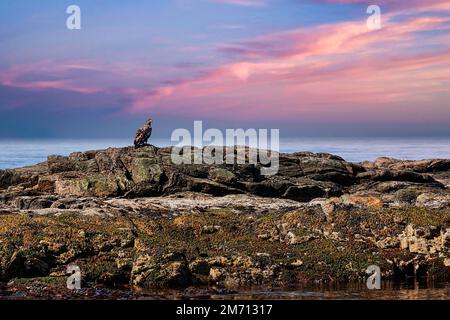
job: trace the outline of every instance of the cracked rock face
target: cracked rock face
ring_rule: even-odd
[[[402,161],[386,158],[380,158],[375,161],[358,164],[350,163],[339,157],[328,154],[315,154],[306,152],[289,154],[279,154],[280,168],[275,176],[260,176],[260,165],[205,165],[176,165],[171,162],[171,149],[150,146],[139,149],[129,148],[112,148],[104,150],[73,153],[69,157],[49,156],[47,162],[36,166],[14,170],[0,170],[0,188],[7,191],[25,194],[50,194],[63,196],[94,197],[111,197],[124,196],[129,198],[166,195],[189,191],[221,196],[232,194],[247,193],[259,196],[289,199],[301,202],[308,202],[314,199],[340,196],[345,193],[390,197],[392,202],[403,203],[413,203],[418,200],[425,205],[432,201],[436,205],[448,205],[449,200],[445,185],[446,172],[450,169],[450,160]],[[435,198],[429,202],[423,193],[431,193]],[[224,159],[227,151],[236,152],[235,148],[225,148]]]
[[[30,167],[0,171],[0,283],[16,278],[51,277],[64,280],[66,264],[75,263],[81,267],[86,284],[99,283],[112,286],[127,284],[149,288],[174,288],[210,285],[233,287],[256,285],[285,285],[309,281],[364,280],[366,266],[379,264],[385,277],[428,276],[449,279],[450,251],[450,160],[401,161],[387,158],[355,164],[333,155],[308,153],[280,154],[280,168],[276,176],[262,177],[258,165],[174,165],[170,159],[170,149],[148,146],[140,149],[126,148],[74,153],[68,157],[50,156],[47,162]]]

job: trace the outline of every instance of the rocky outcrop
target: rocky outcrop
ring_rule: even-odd
[[[396,202],[413,202],[423,193],[429,192],[438,193],[445,190],[445,185],[433,177],[433,174],[445,172],[448,168],[448,160],[412,161],[400,161],[392,159],[382,158],[372,163],[353,164],[331,154],[296,153],[279,155],[280,166],[277,174],[273,176],[261,176],[259,165],[207,165],[203,164],[177,165],[172,163],[170,155],[171,149],[150,146],[139,149],[126,148],[74,153],[67,157],[57,156],[49,156],[44,172],[41,164],[38,170],[32,167],[15,170],[0,171],[0,187],[8,191],[19,191],[23,193],[44,193],[64,196],[127,197],[159,196],[189,191],[198,192],[220,196],[231,194],[247,193],[259,196],[282,198],[303,202],[307,202],[316,198],[327,198],[339,196],[345,193],[362,193],[385,196],[389,194]]]
[[[174,165],[170,158],[170,149],[149,146],[140,149],[126,148],[74,153],[67,157],[50,156],[47,162],[35,166],[13,170],[0,170],[0,283],[19,278],[47,277],[64,280],[66,265],[73,263],[81,267],[85,285],[100,284],[112,287],[128,284],[149,288],[175,288],[206,285],[232,288],[254,285],[287,285],[309,282],[364,280],[367,265],[379,264],[385,278],[426,277],[450,279],[450,194],[448,184],[450,173],[447,160],[405,161],[383,158],[370,162],[355,164],[333,155],[308,153],[280,154],[280,168],[275,176],[262,176],[257,165]]]
[[[382,269],[384,278],[426,277],[431,276],[437,279],[449,279],[448,263],[450,246],[450,215],[448,209],[402,208],[383,208],[371,199],[351,198],[319,199],[309,203],[300,203],[291,200],[264,198],[243,194],[220,197],[195,193],[183,193],[175,195],[151,198],[123,199],[74,198],[60,199],[57,206],[45,209],[11,210],[0,215],[0,280],[7,281],[16,278],[50,277],[65,280],[65,269],[68,264],[77,264],[83,272],[84,286],[99,284],[110,286],[130,284],[147,288],[179,288],[208,285],[235,288],[252,285],[282,286],[312,281],[363,281],[367,265],[376,264]],[[336,206],[333,210],[329,210],[327,201],[332,201]]]

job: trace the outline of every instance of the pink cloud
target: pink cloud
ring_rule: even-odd
[[[396,119],[414,117],[426,105],[433,104],[437,111],[423,117],[450,118],[450,110],[439,108],[449,100],[450,59],[448,39],[450,28],[450,16],[430,14],[412,17],[401,13],[386,14],[383,29],[373,32],[366,28],[364,21],[358,21],[324,25],[307,29],[299,29],[261,36],[244,42],[223,46],[219,49],[230,54],[235,61],[215,67],[199,76],[174,83],[161,94],[158,89],[140,92],[128,112],[144,112],[153,111],[220,118],[273,119],[298,117],[304,119],[317,119],[324,117],[346,120],[368,117],[375,121],[388,114]],[[431,34],[425,37],[423,32],[439,30],[445,32]],[[430,2],[433,9],[438,1]],[[186,110],[185,105],[196,107]]]
[[[98,67],[94,65],[79,63],[60,64],[49,61],[41,61],[33,63],[16,65],[11,65],[8,69],[4,70],[0,73],[0,84],[13,87],[37,90],[42,90],[55,89],[64,90],[82,93],[92,93],[101,92],[100,88],[89,86],[84,86],[69,78],[71,72],[82,70],[87,72],[92,71],[92,72],[99,71]],[[45,79],[49,77],[52,79]]]
[[[100,62],[67,61],[61,62],[49,60],[44,60],[31,63],[17,64],[12,65],[0,71],[0,84],[6,86],[36,90],[43,90],[56,89],[87,94],[114,91],[120,90],[127,91],[131,91],[127,88],[133,87],[135,89],[150,82],[159,82],[158,74],[163,73],[162,67],[148,66],[130,63],[118,62],[113,64]],[[165,68],[164,72],[169,73]]]
[[[52,61],[46,61],[25,65],[16,65],[0,72],[0,84],[36,90],[60,89],[87,94],[96,93],[119,92],[132,100],[131,105],[124,105],[124,112],[141,113],[157,112],[161,114],[184,115],[222,119],[308,119],[313,120],[331,118],[337,121],[365,118],[375,122],[388,115],[394,119],[417,118],[450,119],[450,108],[443,108],[450,100],[450,34],[450,3],[441,1],[411,1],[409,6],[404,6],[398,1],[383,1],[379,3],[395,5],[397,10],[383,14],[383,29],[376,31],[368,31],[364,20],[329,24],[268,34],[237,43],[222,45],[217,49],[227,54],[228,62],[204,69],[198,66],[188,68],[177,66],[172,69],[167,67],[118,62],[114,65],[108,64],[74,61],[59,64]],[[261,1],[226,1],[231,4],[250,5]],[[340,3],[363,3],[358,0],[333,0]],[[78,78],[71,76],[80,72],[86,72],[85,76]],[[434,108],[435,112],[423,113],[427,108]]]
[[[381,6],[387,7],[391,10],[416,10],[422,8],[427,8],[431,9],[436,8],[442,6],[446,8],[448,4],[448,0],[407,0],[409,1],[401,0],[378,0],[373,3],[369,3],[365,0],[318,0],[321,2],[327,3],[350,4],[360,4],[364,5],[375,4]]]

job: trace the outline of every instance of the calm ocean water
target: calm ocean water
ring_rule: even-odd
[[[408,160],[412,160],[436,158],[450,158],[450,138],[364,138],[290,138],[288,139],[281,139],[280,148],[282,152],[310,151],[315,152],[326,152],[338,155],[351,162],[357,162],[376,159],[378,157],[385,156]],[[20,167],[35,164],[46,160],[47,156],[51,154],[66,155],[72,152],[102,149],[110,147],[122,147],[130,145],[132,141],[119,139],[109,140],[73,140],[66,139],[62,140],[0,140],[0,169]],[[151,143],[158,146],[174,145],[168,140],[152,139]]]

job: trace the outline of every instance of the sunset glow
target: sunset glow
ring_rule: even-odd
[[[366,2],[357,0],[291,1],[251,0],[231,0],[137,1],[125,8],[120,1],[81,1],[77,2],[83,13],[83,28],[78,31],[70,31],[64,28],[65,17],[64,2],[42,1],[40,5],[26,1],[2,1],[0,5],[0,122],[0,136],[22,135],[24,126],[30,135],[58,135],[64,131],[57,122],[64,122],[69,129],[91,122],[123,124],[125,133],[142,117],[151,114],[163,126],[173,126],[172,122],[199,119],[230,123],[286,127],[288,132],[295,132],[299,123],[325,127],[323,133],[354,123],[372,128],[401,127],[394,133],[410,135],[419,134],[450,133],[450,1],[377,1],[382,9],[382,29],[373,31],[367,28]]]

